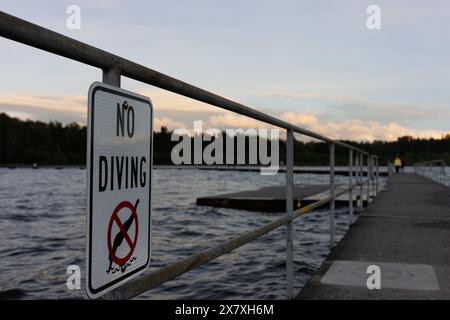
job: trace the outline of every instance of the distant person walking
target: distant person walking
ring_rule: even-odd
[[[397,155],[394,161],[394,166],[397,174],[398,172],[399,174],[400,169],[402,166],[402,161],[398,155]]]

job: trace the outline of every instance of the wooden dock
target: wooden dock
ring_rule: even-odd
[[[385,191],[379,194],[352,226],[341,241],[332,249],[328,257],[309,282],[298,295],[297,299],[450,299],[450,188],[443,186],[423,177],[413,174],[398,174],[389,178]],[[368,279],[375,271],[368,271],[369,266],[379,267],[380,289],[374,288],[374,278]]]
[[[197,205],[226,208],[238,209],[251,211],[270,212],[286,212],[286,186],[274,186],[272,187],[266,187],[255,190],[223,194],[211,196],[201,197],[196,200]],[[327,185],[294,185],[294,209],[295,210],[328,197],[330,192],[328,183]],[[343,206],[348,206],[349,202],[349,194],[345,193],[336,199],[335,203],[336,207]],[[355,188],[353,198],[354,206],[356,206],[359,198],[359,188]],[[367,206],[367,187],[363,186],[363,206]],[[347,186],[342,185],[336,185],[336,193]]]

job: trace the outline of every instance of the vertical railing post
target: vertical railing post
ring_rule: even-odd
[[[330,143],[330,195],[331,199],[330,204],[330,247],[332,248],[335,244],[335,145],[334,143]]]
[[[102,81],[107,84],[118,87],[122,86],[121,85],[121,68],[119,67],[112,67],[109,69],[105,69],[103,70]]]
[[[379,159],[377,156],[376,161],[376,195],[378,195],[379,189]]]
[[[444,185],[447,186],[448,184],[448,180],[446,168],[446,162],[444,162],[444,167],[443,171],[444,177]]]
[[[375,191],[376,187],[375,182],[375,156],[372,156],[371,169],[372,169],[370,173],[370,177],[372,180],[372,197],[375,197],[377,195]]]
[[[353,174],[353,149],[349,149],[349,196],[349,227],[352,225],[353,221]]]
[[[438,183],[439,177],[438,178],[439,170],[438,163],[436,163],[435,170],[434,169],[435,173],[435,182]]]
[[[360,208],[359,203],[360,202],[359,200],[360,194],[358,194],[359,186],[359,154],[356,150],[356,154],[354,159],[355,161],[355,169],[354,167],[355,174],[355,182],[357,187],[355,193],[356,197],[356,208],[357,212]]]
[[[445,163],[443,160],[441,163],[441,182],[444,186],[445,184]]]
[[[370,155],[367,156],[368,166],[368,181],[369,191],[368,189],[369,198],[371,198],[372,194],[372,181],[371,176],[372,160],[372,156]]]
[[[359,153],[359,162],[358,160],[359,166],[359,183],[360,205],[360,209],[364,208],[363,207],[363,174],[362,170],[363,162],[363,157],[362,153]]]
[[[294,217],[293,208],[293,176],[294,154],[294,145],[293,130],[287,130],[286,158],[286,209],[288,214],[293,218]],[[294,247],[293,242],[293,219],[287,225],[287,259],[286,263],[287,279],[287,299],[293,299],[293,279],[294,275],[293,264],[293,251]]]
[[[366,173],[367,175],[367,205],[369,205],[370,199],[370,171],[369,173],[370,167],[370,155],[367,155]]]
[[[435,175],[434,173],[435,178],[436,179],[434,179],[437,184],[439,180],[438,173],[439,175],[439,164],[437,163],[435,163],[435,171],[434,169]]]

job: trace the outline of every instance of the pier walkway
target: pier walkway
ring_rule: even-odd
[[[362,213],[343,238],[332,250],[329,256],[309,282],[298,295],[296,299],[450,299],[450,189],[418,175],[405,173],[391,176],[386,187]],[[381,289],[368,290],[367,281],[371,274],[366,272],[369,265],[377,265],[380,269]]]

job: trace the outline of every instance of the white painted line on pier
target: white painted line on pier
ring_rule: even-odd
[[[367,280],[370,275],[367,271],[368,266],[375,265],[379,267],[381,272],[381,289],[385,288],[396,289],[417,290],[438,291],[440,289],[434,269],[431,265],[398,263],[376,262],[348,261],[334,261],[330,268],[322,278],[320,283],[332,285],[354,286],[367,288]]]

